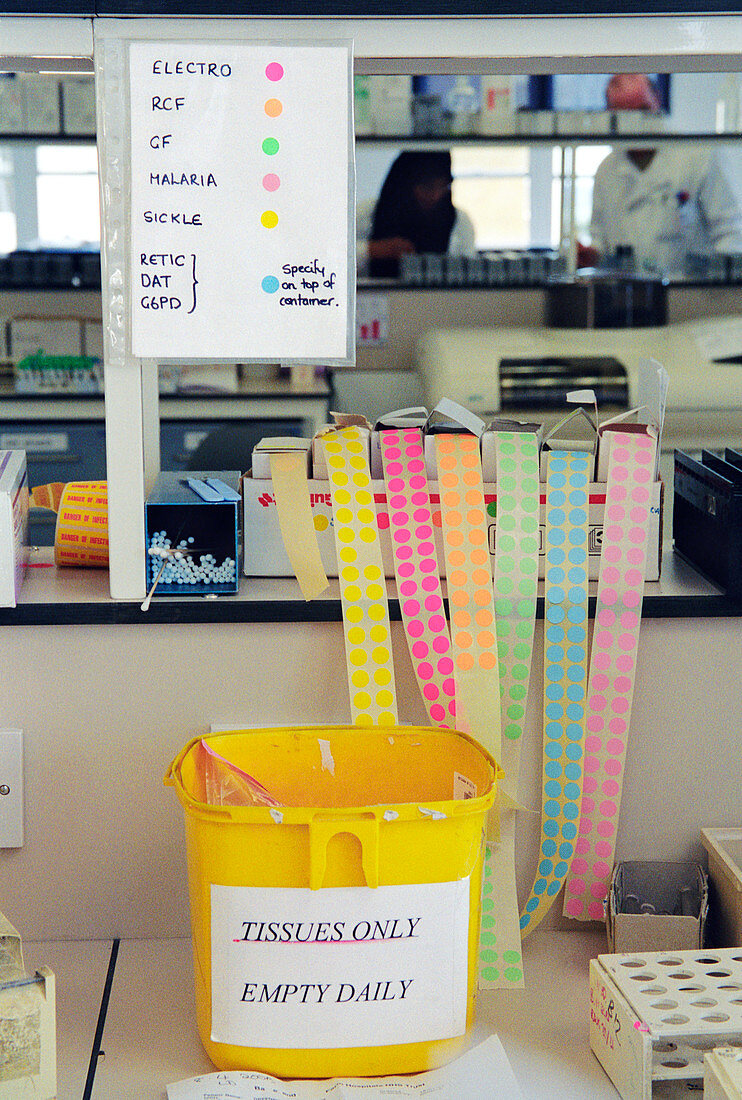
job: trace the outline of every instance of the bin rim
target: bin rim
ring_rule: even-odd
[[[408,820],[419,820],[422,815],[434,820],[426,811],[433,811],[445,818],[485,812],[493,806],[497,797],[499,781],[505,772],[486,748],[471,735],[461,730],[439,727],[394,725],[364,727],[346,724],[342,725],[326,725],[237,728],[217,731],[192,737],[174,757],[163,779],[164,785],[173,787],[184,809],[195,815],[237,822],[258,823],[305,824],[315,819],[356,818],[362,815],[391,823]],[[395,732],[422,736],[447,734],[467,742],[480,752],[489,766],[491,773],[489,786],[482,794],[466,799],[446,799],[403,802],[390,801],[341,807],[303,806],[270,807],[262,805],[250,806],[211,805],[194,798],[184,787],[180,771],[183,761],[194,746],[203,740],[232,734],[257,733],[288,736],[297,733],[312,733],[365,732],[375,730],[390,736]],[[391,810],[397,814],[392,822],[383,817]]]

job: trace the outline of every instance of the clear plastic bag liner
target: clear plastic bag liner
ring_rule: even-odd
[[[199,755],[198,764],[202,773],[205,802],[212,805],[223,805],[242,806],[263,805],[278,808],[281,804],[258,781],[215,751],[203,738],[199,744]]]

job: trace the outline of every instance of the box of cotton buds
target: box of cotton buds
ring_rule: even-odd
[[[160,473],[145,503],[146,587],[151,596],[222,595],[237,593],[239,584],[241,544],[240,533],[241,507],[240,474],[236,471]]]

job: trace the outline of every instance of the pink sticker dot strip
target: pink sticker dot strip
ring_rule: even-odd
[[[643,593],[656,440],[647,434],[626,433],[613,441],[609,458],[605,514],[593,641],[588,686],[584,769],[585,775],[578,838],[565,893],[564,915],[586,920],[603,920],[603,908],[613,864],[634,685]]]
[[[360,725],[396,725],[398,720],[388,604],[375,507],[366,446],[357,428],[348,427],[323,437],[328,470],[344,627],[348,680],[353,724]]]
[[[455,726],[455,690],[451,645],[444,605],[434,538],[434,528],[425,465],[422,432],[418,429],[389,429],[381,432],[381,448],[388,508],[388,519],[399,599],[410,655],[425,707],[432,723],[445,727]]]

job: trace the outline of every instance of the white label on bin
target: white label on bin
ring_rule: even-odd
[[[464,1034],[466,1029],[470,879],[413,885],[308,889],[211,886],[212,1041],[240,1046],[293,1049],[363,1047],[439,1040]]]

